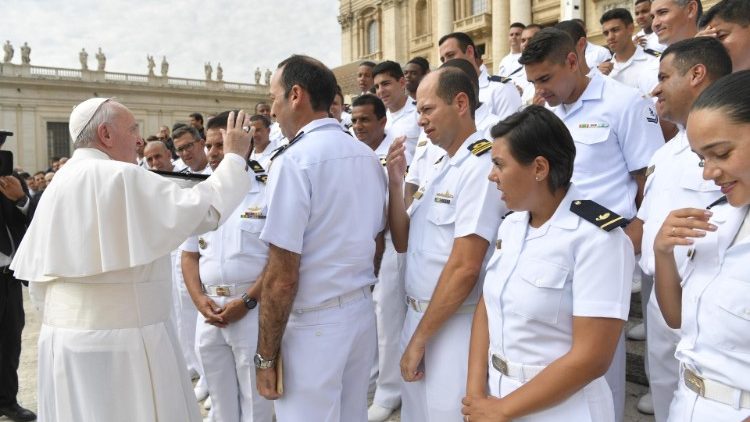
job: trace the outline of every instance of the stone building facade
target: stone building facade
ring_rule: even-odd
[[[573,18],[581,18],[586,22],[590,41],[602,44],[599,17],[608,10],[619,6],[633,10],[634,0],[340,0],[339,22],[342,32],[342,64],[366,60],[379,61],[388,59],[403,63],[415,56],[425,56],[434,67],[439,63],[437,43],[441,36],[454,31],[465,32],[472,36],[489,69],[496,69],[495,63],[509,52],[507,36],[510,22],[537,23],[545,26]],[[714,4],[717,0],[703,0],[704,9]]]
[[[221,81],[189,79],[164,76],[130,74],[114,72],[44,67],[24,64],[0,63],[0,130],[12,131],[15,135],[8,138],[3,149],[13,151],[15,166],[28,171],[42,170],[48,167],[50,158],[54,156],[71,156],[72,144],[68,132],[68,119],[73,106],[90,97],[114,97],[133,111],[144,138],[157,132],[160,125],[172,126],[174,122],[187,122],[189,113],[200,112],[205,117],[229,109],[237,108],[253,110],[256,103],[268,98],[268,87],[264,86]]]

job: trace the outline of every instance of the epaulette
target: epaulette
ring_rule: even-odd
[[[491,81],[502,83],[504,83],[504,84],[509,82],[513,79],[510,78],[496,75],[491,75],[493,76],[488,76],[488,80]]]
[[[467,148],[470,152],[476,156],[479,156],[490,150],[492,146],[492,142],[483,139],[469,145]]]
[[[419,142],[418,141],[417,147],[422,147],[427,145],[427,140],[423,140]]]
[[[259,174],[255,176],[255,177],[257,181],[265,184],[266,182],[267,184],[268,175],[266,174]]]
[[[248,163],[248,167],[253,170],[254,173],[265,173],[265,170],[258,161],[254,160],[249,160]]]
[[[515,212],[511,210],[509,211],[505,214],[502,217],[503,220],[509,216],[510,215],[514,213]]]
[[[347,130],[342,130],[343,132],[344,133],[351,137],[353,137],[351,133]]]
[[[629,223],[628,220],[593,201],[589,200],[576,200],[571,203],[570,210],[585,220],[608,232],[618,227],[624,227]]]
[[[413,100],[411,103],[416,106],[417,102],[416,100]]]
[[[438,158],[434,164],[434,165],[438,164],[444,159],[445,155],[443,155],[439,158]]]
[[[662,53],[658,51],[648,48],[647,48],[643,50],[645,53],[657,58],[661,57]]]
[[[723,196],[709,205],[706,209],[709,210],[715,206],[723,204],[729,201],[725,194],[724,196]]]

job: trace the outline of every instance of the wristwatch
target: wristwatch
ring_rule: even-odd
[[[248,310],[250,310],[254,309],[257,305],[257,300],[254,298],[250,297],[247,293],[243,293],[241,297],[242,301],[244,302],[245,306]]]
[[[268,360],[263,358],[260,354],[261,353],[256,353],[254,357],[254,363],[256,368],[261,369],[267,369],[272,368],[274,367],[276,358],[268,359]]]
[[[15,205],[18,207],[22,207],[26,205],[26,204],[29,199],[27,195],[24,195],[24,196],[16,201],[15,200]]]

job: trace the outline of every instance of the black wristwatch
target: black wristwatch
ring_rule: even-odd
[[[15,200],[15,205],[18,207],[24,207],[29,199],[30,198],[26,195],[24,195],[24,196],[16,201]]]
[[[248,310],[250,310],[254,309],[257,305],[257,300],[255,299],[250,297],[247,293],[243,293],[241,297],[241,298],[245,305]]]

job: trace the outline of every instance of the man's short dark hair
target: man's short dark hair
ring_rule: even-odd
[[[583,28],[580,24],[573,20],[566,20],[558,23],[553,27],[564,32],[568,34],[573,41],[574,45],[577,44],[580,39],[586,37],[586,33]]]
[[[253,123],[251,122],[261,121],[263,125],[265,128],[269,128],[273,125],[271,121],[268,117],[264,115],[257,114],[250,117],[250,122]]]
[[[530,30],[532,29],[541,30],[544,28],[540,25],[535,23],[533,23],[528,25],[523,29],[526,30]]]
[[[336,87],[336,91],[335,96],[340,96],[342,100],[342,107],[343,105],[344,96],[343,93],[342,88],[337,83]]]
[[[203,140],[202,136],[200,134],[197,129],[191,126],[185,125],[187,126],[182,126],[174,130],[171,137],[175,140],[179,138],[188,133],[192,136],[194,140],[198,141]]]
[[[379,120],[386,117],[386,108],[384,104],[381,99],[376,96],[372,94],[364,94],[359,96],[353,101],[352,106],[352,111],[355,107],[362,106],[371,105],[373,109],[374,113]]]
[[[606,22],[617,19],[621,20],[625,25],[632,25],[634,22],[632,15],[627,9],[621,8],[614,8],[604,13],[599,21],[602,25]]]
[[[509,150],[514,159],[523,165],[529,165],[538,157],[543,157],[549,162],[549,169],[548,186],[552,192],[568,186],[572,176],[576,152],[574,141],[566,125],[551,111],[542,106],[532,105],[512,115],[496,124],[491,130],[491,135],[494,139],[505,138]]]
[[[746,28],[746,27],[750,26],[750,1],[744,0],[722,0],[709,9],[700,19],[699,27],[706,27],[713,19],[718,18],[729,23],[734,23]]]
[[[230,111],[234,111],[235,115],[235,119],[238,114],[239,110],[228,110],[224,111],[209,119],[206,125],[206,129],[219,129],[226,128]]]
[[[376,65],[377,64],[371,61],[364,61],[360,63],[358,67],[365,66],[370,68],[374,68]]]
[[[18,174],[20,178],[25,179],[31,178],[32,177],[29,173],[25,172],[21,172]]]
[[[204,121],[203,118],[203,117],[200,113],[194,112],[189,115],[189,117],[195,120],[200,122],[202,125]]]
[[[382,62],[378,64],[374,67],[372,72],[373,78],[378,75],[385,73],[393,78],[397,81],[404,77],[403,71],[400,64],[393,61],[388,60]]]
[[[171,130],[172,134],[173,138],[174,136],[174,131],[182,127],[189,126],[185,123],[181,122],[177,122],[175,123],[174,123]]]
[[[646,2],[650,4],[653,1],[651,0],[636,0],[634,4],[634,6],[638,6],[636,5]]]
[[[442,45],[445,41],[452,38],[456,40],[462,53],[466,53],[468,47],[471,46],[473,50],[475,58],[479,59],[480,57],[479,53],[476,47],[472,38],[468,34],[461,32],[454,32],[443,36],[440,39],[438,45]]]
[[[478,103],[472,82],[469,77],[464,72],[457,68],[451,67],[440,69],[436,91],[436,95],[440,98],[447,104],[451,105],[458,94],[463,93],[468,97],[470,115],[473,121],[475,116],[475,112]]]
[[[417,56],[408,61],[407,64],[415,64],[421,68],[422,69],[422,73],[425,74],[429,72],[430,68],[429,62],[426,58],[419,56]]]
[[[526,27],[527,26],[520,22],[513,22],[512,24],[511,22],[510,28],[518,28],[522,29],[522,30],[526,28]]]
[[[699,64],[703,65],[706,69],[707,75],[711,81],[715,81],[722,77],[732,73],[732,61],[725,47],[716,39],[712,37],[696,37],[686,39],[670,45],[662,54],[660,59],[663,60],[670,55],[673,56],[672,63],[681,75],[685,75],[691,68]]]
[[[145,141],[147,143],[159,140],[159,138],[155,135],[151,135],[147,137]]]
[[[479,105],[478,97],[479,89],[478,76],[476,72],[476,68],[468,60],[464,59],[449,59],[439,67],[442,68],[456,68],[464,72],[469,78],[472,83],[477,100],[477,108]]]
[[[257,114],[257,112],[259,107],[264,106],[264,105],[270,107],[270,106],[267,102],[263,101],[261,101],[256,104],[254,109]]]
[[[278,65],[278,69],[282,69],[281,81],[284,88],[284,97],[288,98],[290,92],[295,85],[299,86],[307,92],[310,98],[310,103],[313,111],[322,111],[328,113],[335,96],[337,83],[333,72],[321,62],[311,57],[302,55],[293,55],[283,61]]]
[[[575,44],[569,35],[565,32],[556,28],[545,28],[538,33],[530,40],[519,59],[519,63],[523,65],[540,63],[548,60],[554,63],[564,63],[570,52],[575,53]]]

